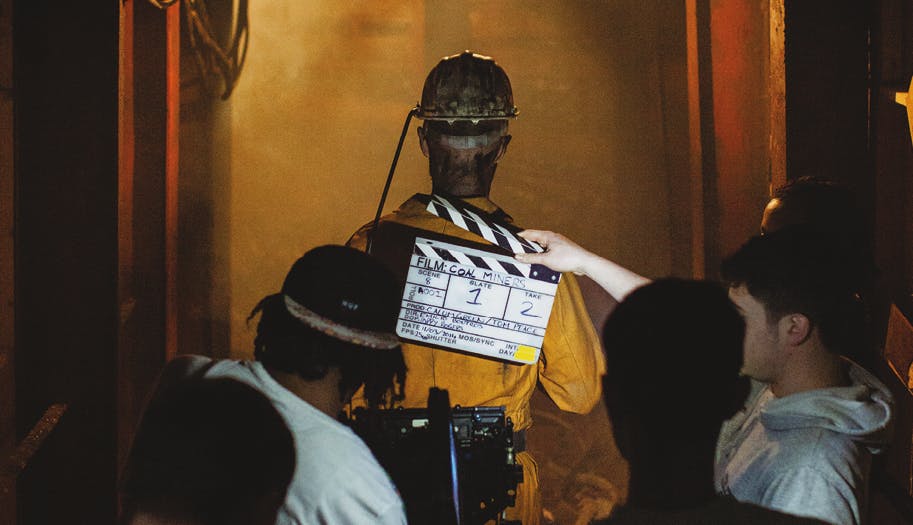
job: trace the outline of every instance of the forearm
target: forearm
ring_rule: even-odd
[[[649,279],[631,271],[614,262],[591,253],[583,261],[580,273],[592,279],[604,289],[615,299],[620,302],[633,290],[650,282]]]
[[[514,256],[520,261],[531,264],[542,264],[556,271],[573,273],[590,277],[618,301],[622,300],[634,289],[651,281],[609,260],[599,256],[583,248],[561,234],[543,230],[525,230],[519,234],[526,239],[540,244],[546,250],[541,253],[525,253]]]

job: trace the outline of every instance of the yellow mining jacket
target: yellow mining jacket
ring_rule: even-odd
[[[433,386],[448,390],[451,404],[465,406],[506,406],[506,415],[512,419],[515,430],[527,429],[531,424],[529,401],[538,381],[560,409],[585,414],[598,402],[601,394],[601,376],[604,372],[604,358],[600,342],[589,317],[577,281],[572,274],[564,274],[559,284],[537,365],[525,365],[501,362],[405,342],[402,348],[407,369],[405,397],[402,407],[426,407],[429,388]],[[426,205],[414,196],[394,212],[381,219],[414,228],[477,242],[488,242],[480,237],[426,211]],[[498,207],[486,197],[463,199],[471,205],[489,213],[497,211]],[[348,244],[359,249],[365,249],[370,223],[353,235]]]

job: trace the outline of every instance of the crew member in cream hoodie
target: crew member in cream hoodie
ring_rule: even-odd
[[[730,287],[730,297],[746,319],[743,373],[756,380],[754,393],[743,410],[723,426],[717,451],[716,482],[718,491],[743,501],[797,515],[812,517],[834,524],[858,525],[862,522],[872,456],[886,447],[892,420],[892,399],[885,386],[866,370],[842,356],[864,344],[863,311],[855,291],[859,288],[853,277],[859,274],[852,252],[839,237],[797,227],[789,227],[767,235],[755,237],[724,262],[721,274]]]

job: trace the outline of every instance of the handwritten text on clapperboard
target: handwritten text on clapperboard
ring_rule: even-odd
[[[536,266],[524,265],[509,257],[417,237],[408,273],[396,334],[406,339],[452,348],[476,354],[527,364],[535,363],[538,359],[557,286],[557,275],[538,271]]]

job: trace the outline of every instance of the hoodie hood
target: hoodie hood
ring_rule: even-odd
[[[769,430],[788,430],[804,428],[820,428],[846,435],[854,441],[864,445],[873,453],[880,453],[889,442],[892,428],[893,399],[887,387],[870,373],[858,365],[848,361],[851,386],[811,390],[770,400],[760,414],[760,422]]]

